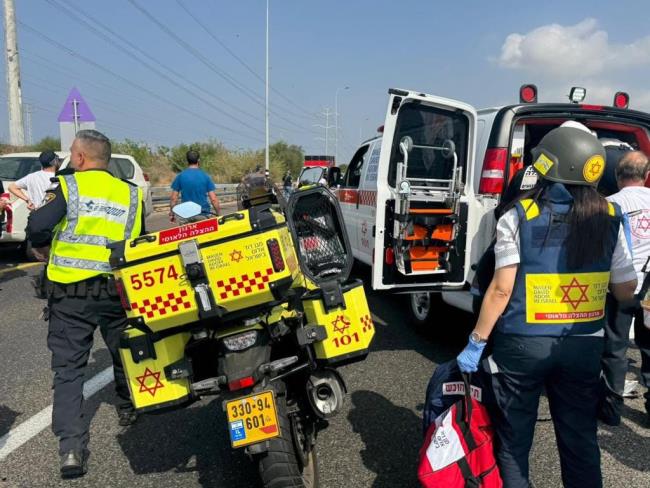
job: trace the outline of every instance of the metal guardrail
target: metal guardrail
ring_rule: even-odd
[[[156,187],[151,187],[152,199],[154,206],[167,205],[169,204],[171,193],[171,188],[168,186],[158,186]],[[216,184],[215,193],[220,200],[224,202],[234,200],[236,200],[237,191],[238,184]]]

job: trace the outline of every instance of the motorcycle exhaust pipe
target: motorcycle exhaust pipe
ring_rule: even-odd
[[[346,388],[342,378],[339,374],[332,370],[324,370],[320,371],[314,371],[310,376],[306,385],[308,399],[312,409],[316,415],[322,418],[329,418],[334,416],[340,412],[344,403]]]

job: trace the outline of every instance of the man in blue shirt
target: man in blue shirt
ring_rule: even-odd
[[[172,191],[170,205],[172,209],[178,203],[179,193],[183,202],[191,201],[196,203],[201,206],[203,216],[211,214],[208,197],[217,216],[220,213],[219,202],[215,192],[215,186],[209,175],[199,168],[200,158],[198,151],[191,150],[186,153],[188,168],[177,175],[171,185]],[[170,211],[170,218],[174,221],[174,214]]]

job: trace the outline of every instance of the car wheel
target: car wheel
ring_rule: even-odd
[[[437,296],[427,292],[418,292],[409,294],[409,299],[411,323],[418,328],[426,326],[430,323],[435,305],[439,301]]]

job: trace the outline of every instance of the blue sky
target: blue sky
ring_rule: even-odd
[[[360,140],[372,136],[383,120],[389,87],[404,87],[467,101],[478,108],[516,102],[518,86],[524,82],[537,82],[541,100],[559,101],[573,83],[587,86],[589,102],[608,103],[617,89],[631,92],[631,107],[650,110],[650,88],[645,81],[650,73],[650,4],[642,0],[601,1],[546,1],[534,9],[526,0],[489,2],[474,0],[455,2],[400,0],[311,1],[299,0],[271,0],[271,137],[302,145],[308,153],[324,153],[324,119],[317,114],[328,108],[334,111],[336,91],[339,87],[339,161],[347,160]],[[213,137],[233,148],[258,148],[263,146],[263,84],[255,75],[264,76],[265,0],[133,0],[189,45],[192,55],[127,0],[16,0],[18,30],[24,102],[32,105],[32,139],[59,134],[56,118],[71,86],[77,86],[98,118],[97,127],[116,139],[126,138],[167,145]],[[124,49],[139,56],[142,51],[159,73],[153,72],[96,34],[104,25],[132,44]],[[31,27],[76,53],[72,55],[30,31]],[[58,5],[68,6],[94,27],[90,30]],[[179,6],[179,1],[210,30],[211,36]],[[6,112],[0,123],[0,139],[7,140]],[[330,131],[329,153],[334,153],[334,130]],[[162,70],[176,85],[159,76]],[[86,63],[76,55],[92,60],[96,65]],[[119,46],[123,41],[107,34]],[[131,81],[118,79],[105,69]],[[229,54],[224,45],[247,66]],[[96,19],[83,18],[82,11]],[[0,101],[7,101],[4,89]],[[184,76],[179,79],[169,69]]]

